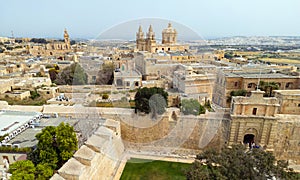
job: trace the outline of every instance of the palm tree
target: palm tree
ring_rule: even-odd
[[[273,95],[273,90],[277,90],[279,89],[279,85],[275,82],[268,82],[260,81],[259,86],[262,91],[265,91],[265,95],[264,96],[268,97],[272,97]]]

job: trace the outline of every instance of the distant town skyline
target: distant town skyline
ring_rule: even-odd
[[[96,38],[106,33],[106,31],[125,22],[146,18],[154,18],[167,20],[181,24],[187,27],[198,35],[206,39],[216,37],[241,36],[300,36],[300,11],[298,10],[300,6],[300,1],[296,0],[278,1],[266,0],[262,1],[256,0],[249,1],[231,0],[220,1],[216,0],[206,1],[202,0],[178,1],[173,1],[169,0],[163,1],[154,0],[141,2],[136,0],[118,1],[114,0],[110,1],[98,1],[94,0],[80,1],[61,1],[57,0],[47,1],[39,1],[35,0],[25,1],[10,0],[1,3],[2,9],[0,12],[1,19],[0,37],[11,37],[13,31],[14,37],[33,37],[56,38],[62,38],[64,28],[68,28],[71,38]],[[137,26],[132,28],[136,29],[131,36],[126,39],[134,39]],[[143,27],[145,32],[149,27]],[[121,29],[117,34],[122,34]],[[159,29],[162,27],[153,27]]]

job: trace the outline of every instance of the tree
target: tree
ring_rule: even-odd
[[[33,38],[29,41],[32,42],[37,43],[46,44],[47,42],[47,40],[43,38]]]
[[[38,164],[36,167],[35,175],[36,179],[43,180],[47,180],[51,178],[53,174],[53,169],[47,164]]]
[[[40,95],[35,89],[34,91],[30,91],[30,96],[31,94],[30,98],[32,99],[35,99],[41,96]]]
[[[246,90],[242,89],[236,91],[232,91],[231,90],[230,95],[227,100],[227,102],[231,102],[232,96],[246,96],[247,92]]]
[[[209,150],[205,151],[197,156],[189,171],[187,173],[187,179],[222,179],[226,180],[253,179],[272,179],[274,176],[278,179],[294,179],[299,178],[299,174],[297,174],[291,169],[287,169],[287,163],[282,163],[282,161],[277,161],[277,165],[275,165],[276,159],[272,154],[261,149],[254,149],[250,151],[246,151],[245,146],[241,145],[235,145],[231,148],[225,147],[219,152],[215,150]]]
[[[34,174],[35,172],[35,167],[33,163],[29,160],[25,160],[21,161],[17,161],[14,163],[10,165],[9,172],[10,173],[12,174],[11,179],[14,180],[26,179],[27,180],[34,180],[35,178]]]
[[[98,73],[96,81],[96,84],[100,85],[104,85],[108,84],[111,85],[113,81],[113,73],[115,69],[115,67],[113,63],[111,62],[106,63],[102,64],[101,70]]]
[[[135,96],[135,101],[136,109],[141,111],[142,112],[148,113],[152,111],[154,113],[163,114],[165,111],[166,106],[167,108],[168,93],[163,90],[165,89],[161,88],[154,87],[150,88],[149,88],[146,87],[138,89],[138,90]]]
[[[55,68],[50,68],[49,71],[48,70],[50,76],[51,82],[54,82],[56,80],[58,73],[57,69],[56,71]]]
[[[197,100],[193,99],[184,99],[181,101],[181,105],[182,113],[183,111],[184,115],[188,115],[190,114],[194,115],[205,114],[205,109]]]
[[[273,90],[277,90],[279,89],[279,85],[277,83],[273,82],[268,82],[260,81],[259,86],[262,91],[266,91],[265,92],[264,96],[266,97],[270,97],[274,96]]]
[[[41,132],[36,135],[37,141],[38,139],[37,149],[31,153],[28,157],[28,159],[32,160],[36,165],[41,164],[45,164],[53,169],[57,169],[61,167],[68,159],[72,157],[73,153],[78,149],[78,142],[73,128],[67,124],[61,123],[58,127],[49,126],[45,128]]]
[[[74,130],[73,127],[68,124],[61,123],[56,129],[56,142],[59,155],[60,165],[63,165],[67,160],[71,158],[73,154],[78,148],[78,143],[76,135]]]
[[[58,73],[54,82],[59,85],[83,85],[87,83],[87,75],[82,67],[77,63],[74,63],[69,66],[65,68],[60,72]],[[56,69],[55,69],[56,71],[58,70]],[[51,74],[50,75],[51,77]]]
[[[108,99],[109,97],[109,95],[107,94],[103,94],[102,97],[102,99]]]
[[[228,51],[230,52],[225,52],[224,57],[228,59],[232,59],[234,56],[232,51]]]

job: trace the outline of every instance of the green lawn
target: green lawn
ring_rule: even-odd
[[[186,170],[192,165],[190,164],[176,162],[158,161],[159,160],[152,161],[154,160],[134,159],[135,158],[131,159],[127,162],[121,177],[121,180],[175,180],[182,180],[186,179],[185,174],[185,170]]]

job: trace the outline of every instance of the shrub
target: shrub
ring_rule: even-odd
[[[107,94],[103,94],[102,97],[102,99],[108,99],[109,97],[109,95]]]

